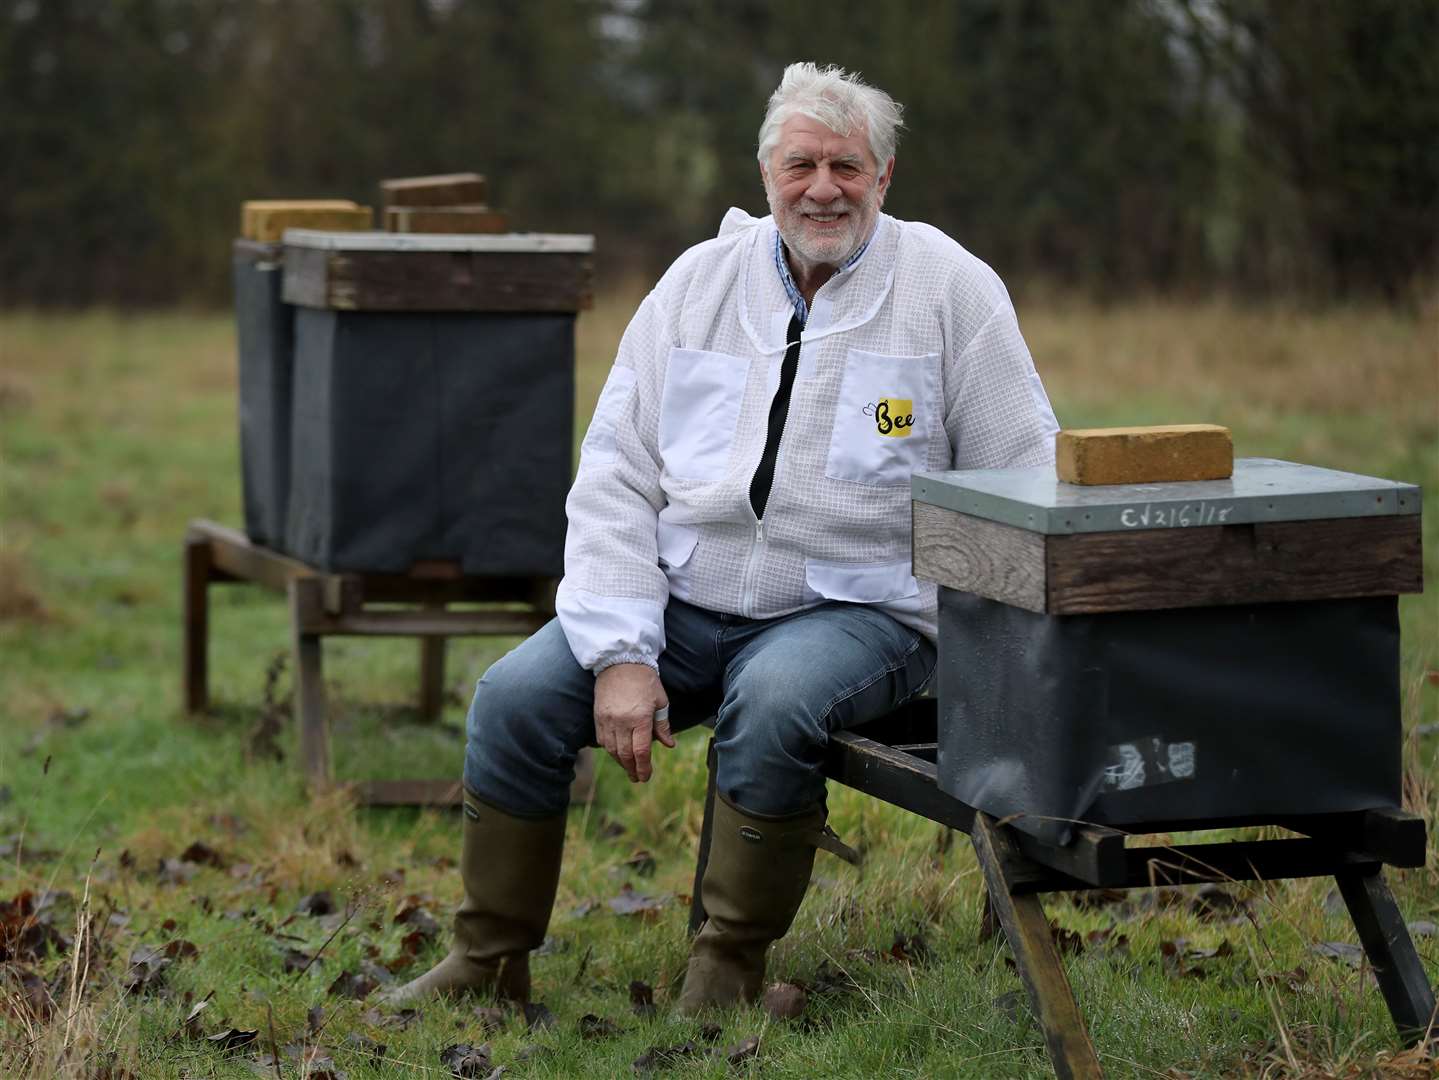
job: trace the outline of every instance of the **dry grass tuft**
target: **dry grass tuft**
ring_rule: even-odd
[[[38,592],[30,583],[31,573],[28,561],[17,552],[0,550],[0,621],[47,622],[51,617]]]

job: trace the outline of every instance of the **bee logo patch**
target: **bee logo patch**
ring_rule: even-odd
[[[907,437],[911,434],[914,422],[912,399],[889,398],[880,398],[879,401],[866,404],[862,412],[874,420],[877,432],[881,436],[898,438]]]

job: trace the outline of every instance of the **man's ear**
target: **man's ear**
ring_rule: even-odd
[[[895,158],[891,156],[877,181],[878,202],[882,205],[892,180],[896,162]]]

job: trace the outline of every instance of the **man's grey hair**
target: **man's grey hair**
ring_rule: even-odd
[[[757,157],[762,165],[768,166],[768,159],[778,142],[780,129],[786,120],[797,114],[816,120],[846,138],[861,126],[865,129],[870,148],[881,171],[894,155],[902,122],[902,106],[882,90],[868,85],[860,77],[836,66],[819,67],[811,62],[798,62],[786,66],[779,85],[770,98],[759,133]]]

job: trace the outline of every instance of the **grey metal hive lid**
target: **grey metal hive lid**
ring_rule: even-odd
[[[1010,470],[969,470],[917,473],[911,481],[914,500],[1043,534],[1131,531],[1228,524],[1416,514],[1421,513],[1421,489],[1415,485],[1273,459],[1237,458],[1231,479],[1135,485],[1080,486],[1059,482],[1052,465]]]
[[[285,246],[337,251],[526,253],[584,254],[594,251],[594,236],[587,234],[514,233],[490,234],[442,234],[396,233],[377,231],[331,231],[291,228],[284,231]]]

